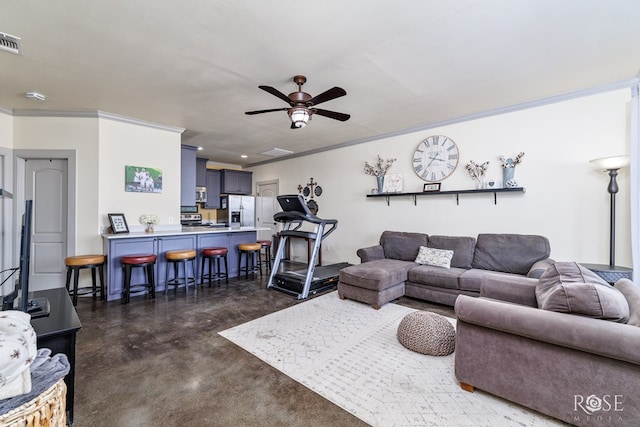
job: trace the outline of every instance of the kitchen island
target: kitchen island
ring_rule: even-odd
[[[195,249],[198,254],[196,260],[196,276],[200,277],[201,258],[200,253],[202,248],[209,247],[226,247],[228,251],[228,257],[229,277],[238,277],[238,244],[248,242],[255,242],[257,231],[263,229],[254,227],[228,228],[214,228],[204,226],[200,227],[185,227],[176,230],[156,231],[154,233],[134,232],[123,234],[103,234],[103,250],[107,257],[105,274],[108,301],[121,299],[124,284],[123,273],[120,260],[123,255],[144,254],[154,254],[158,257],[154,271],[156,291],[164,291],[166,280],[166,261],[164,255],[167,251],[176,250]],[[142,269],[133,269],[132,276],[132,284],[145,282]]]

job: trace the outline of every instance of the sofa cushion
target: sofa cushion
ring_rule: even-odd
[[[450,268],[451,260],[454,255],[454,252],[450,250],[432,248],[421,246],[418,254],[415,260],[416,263],[423,265],[427,265],[449,269]]]
[[[620,279],[615,283],[614,287],[620,291],[624,296],[629,306],[629,319],[626,324],[636,326],[640,326],[640,286],[627,279]]]
[[[382,259],[343,268],[339,272],[339,281],[349,285],[372,290],[379,291],[404,282],[407,280],[407,271],[416,265],[412,260],[411,262],[398,260]]]
[[[535,262],[549,257],[550,253],[550,244],[546,237],[534,235],[506,234],[479,234],[476,243],[472,267],[479,269],[526,275]]]
[[[558,312],[583,315],[584,316],[625,323],[629,317],[629,307],[623,294],[611,286],[593,272],[574,262],[556,262],[541,275],[536,290],[536,297],[539,308]]]
[[[427,246],[428,239],[428,235],[420,233],[385,231],[381,234],[380,243],[383,246],[385,258],[407,261],[414,261],[418,253],[420,246]]]
[[[409,270],[407,275],[408,281],[415,283],[456,290],[459,289],[459,277],[467,270],[458,268],[443,269],[445,268],[424,265],[420,265]]]
[[[428,238],[428,246],[434,248],[452,250],[453,252],[453,257],[451,261],[451,267],[454,267],[470,269],[473,261],[476,239],[472,237],[462,236],[436,236],[430,235]]]

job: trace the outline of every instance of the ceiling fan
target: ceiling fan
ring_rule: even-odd
[[[291,93],[287,96],[273,87],[261,85],[259,88],[287,102],[291,106],[288,108],[280,108],[245,112],[245,114],[250,115],[279,111],[287,111],[292,123],[290,129],[297,129],[306,126],[312,115],[316,114],[341,121],[345,121],[349,119],[351,115],[322,109],[315,108],[315,105],[346,95],[346,91],[338,87],[334,87],[314,97],[302,91],[302,86],[306,81],[306,77],[301,75],[295,75],[292,80],[298,85],[298,91]]]

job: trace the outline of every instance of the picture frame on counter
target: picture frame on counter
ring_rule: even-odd
[[[113,234],[125,233],[129,233],[129,229],[124,215],[123,213],[109,213],[108,216],[111,226]]]
[[[441,188],[441,183],[437,182],[439,183],[425,183],[423,187],[423,192],[439,192]]]

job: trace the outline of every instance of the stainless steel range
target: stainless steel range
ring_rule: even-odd
[[[202,226],[202,215],[197,213],[182,213],[180,216],[180,221],[182,226]]]

